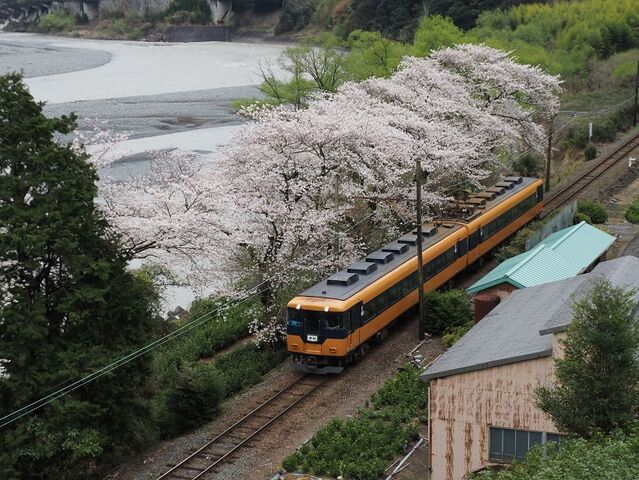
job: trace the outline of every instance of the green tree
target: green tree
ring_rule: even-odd
[[[459,43],[464,43],[464,33],[449,19],[436,14],[435,16],[427,16],[422,19],[415,35],[412,51],[412,54],[419,57],[427,56],[431,51],[446,47],[452,46]]]
[[[463,290],[451,290],[443,292],[434,290],[429,292],[425,295],[424,314],[424,319],[426,330],[429,334],[440,335],[446,333],[452,333],[456,327],[467,326],[473,322],[473,316],[468,295]]]
[[[615,287],[608,280],[598,280],[587,296],[573,305],[573,320],[562,343],[566,357],[556,360],[556,386],[537,389],[536,394],[539,407],[550,416],[561,431],[569,432],[588,438],[598,432],[609,433],[617,429],[627,430],[636,422],[639,409],[639,326],[636,315],[637,302],[636,291]]]
[[[154,330],[156,323],[157,293],[153,287],[127,270],[129,259],[95,205],[97,172],[87,161],[87,155],[54,140],[58,135],[70,133],[75,128],[74,117],[48,118],[42,113],[42,104],[35,102],[18,74],[0,76],[0,273],[0,356],[5,372],[0,378],[0,412],[9,413],[105,365],[145,343]],[[140,358],[84,387],[80,388],[0,430],[0,451],[7,452],[18,478],[88,478],[98,474],[99,467],[114,461],[143,443],[149,431],[144,422],[148,406],[141,393],[149,371],[147,358]]]
[[[399,64],[403,56],[408,53],[408,46],[399,42],[391,40],[376,32],[368,32],[361,30],[355,30],[348,36],[348,45],[351,51],[346,60],[345,65],[351,79],[359,81],[367,79],[371,77],[389,77],[395,70]]]

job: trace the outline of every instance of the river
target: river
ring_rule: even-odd
[[[20,70],[24,72],[26,82],[35,99],[46,102],[45,114],[57,116],[74,112],[79,116],[79,130],[87,130],[97,122],[103,128],[128,135],[128,139],[117,146],[117,153],[123,158],[99,174],[123,178],[144,172],[148,164],[146,153],[151,150],[178,148],[214,159],[216,151],[230,140],[241,120],[228,109],[234,99],[258,96],[259,65],[274,62],[285,47],[280,45],[213,42],[191,43],[156,43],[76,39],[33,34],[0,32],[0,74]],[[185,288],[169,290],[165,297],[166,307],[185,306],[193,299],[193,292]]]

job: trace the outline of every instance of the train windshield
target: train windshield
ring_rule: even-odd
[[[323,312],[303,310],[297,310],[289,307],[288,314],[288,326],[293,328],[298,327],[304,327],[306,334],[317,334],[321,331],[340,329],[344,328],[344,313]]]

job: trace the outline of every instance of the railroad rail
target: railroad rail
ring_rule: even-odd
[[[237,451],[248,446],[248,442],[262,432],[270,425],[299,403],[310,395],[329,379],[330,377],[306,374],[301,376],[276,393],[249,413],[180,462],[173,466],[156,480],[166,479],[193,480],[202,478],[206,475],[215,473],[224,463],[229,462]]]
[[[550,196],[545,201],[544,207],[540,216],[543,218],[562,205],[574,199],[577,194],[581,192],[596,179],[627,156],[631,151],[639,146],[639,134],[626,142],[609,155],[600,161],[593,164],[590,168],[583,172],[567,185],[555,192],[551,192]]]

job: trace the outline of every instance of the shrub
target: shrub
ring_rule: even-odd
[[[529,177],[536,177],[539,173],[540,169],[540,165],[538,160],[534,155],[526,154],[516,159],[513,165],[513,170],[519,175]]]
[[[501,247],[495,254],[495,258],[500,262],[517,255],[526,251],[526,243],[528,239],[532,235],[543,225],[541,222],[532,222],[517,232],[513,238],[506,244]]]
[[[74,16],[62,10],[57,10],[43,16],[36,27],[36,31],[40,33],[52,33],[68,31],[72,29],[76,24],[76,20]]]
[[[460,339],[474,326],[474,322],[470,322],[465,324],[454,327],[450,327],[446,329],[442,337],[442,342],[446,348],[449,348]]]
[[[347,420],[335,418],[317,432],[310,441],[283,461],[284,468],[289,471],[299,471],[324,476],[350,478],[360,480],[374,480],[380,478],[393,459],[404,452],[407,444],[418,437],[419,420],[427,411],[427,399],[428,387],[419,377],[421,370],[408,366],[394,378],[387,381],[371,399],[371,406],[360,410],[355,417]]]
[[[639,199],[631,203],[626,210],[625,215],[626,220],[634,224],[639,223]]]
[[[585,214],[591,219],[593,224],[601,224],[606,222],[608,218],[608,214],[604,206],[599,202],[595,200],[586,199],[584,200],[578,200],[578,212]]]
[[[598,151],[597,153],[597,148],[593,145],[588,145],[584,151],[584,156],[586,161],[592,160],[592,159],[596,158]]]
[[[472,321],[473,317],[470,305],[470,300],[468,296],[464,291],[458,290],[451,290],[446,292],[442,292],[434,290],[425,294],[425,319],[424,317],[426,331],[434,335],[440,335],[444,333],[446,329],[465,325]]]
[[[227,394],[231,394],[258,383],[261,379],[263,375],[284,361],[288,356],[287,350],[281,346],[274,349],[265,347],[261,349],[252,343],[250,343],[220,357],[214,364],[219,371],[223,379]]]
[[[170,436],[187,431],[215,418],[219,412],[221,402],[226,396],[224,380],[221,375],[219,370],[212,365],[200,362],[188,366],[181,371],[179,379],[175,387],[164,392],[155,400],[154,411],[162,436]]]
[[[575,216],[575,224],[585,221],[589,224],[593,223],[591,218],[586,214],[585,213],[577,212]]]
[[[183,23],[204,24],[210,23],[211,19],[211,9],[207,0],[174,0],[169,6],[165,13],[165,18],[176,23]],[[188,11],[188,14],[183,13]]]
[[[471,478],[482,480],[577,480],[586,479],[591,480],[630,479],[638,478],[637,455],[639,455],[639,436],[636,432],[627,436],[619,434],[588,441],[581,439],[574,439],[562,441],[560,449],[537,447],[533,448],[523,461],[500,471],[488,471],[477,474]]]

